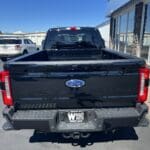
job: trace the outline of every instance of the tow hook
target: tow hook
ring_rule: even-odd
[[[63,138],[66,139],[70,139],[71,138],[71,134],[69,133],[66,133],[62,134]]]
[[[70,139],[70,138],[74,139],[87,138],[90,136],[90,133],[82,133],[78,132],[75,132],[71,133],[65,133],[61,135],[66,139]]]
[[[87,138],[90,137],[90,133],[81,133],[81,137],[83,138]]]
[[[80,132],[73,132],[72,134],[72,138],[75,139],[80,139],[81,135]]]

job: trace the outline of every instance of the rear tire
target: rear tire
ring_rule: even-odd
[[[29,51],[25,50],[23,51],[23,55],[28,54],[28,52]]]

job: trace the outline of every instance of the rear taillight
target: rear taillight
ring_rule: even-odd
[[[10,76],[8,71],[2,71],[1,73],[0,71],[0,76],[1,88],[2,96],[4,104],[8,106],[12,106],[13,105],[13,101],[12,96],[10,84]]]
[[[150,69],[146,68],[141,68],[139,71],[140,76],[139,79],[139,90],[138,97],[138,101],[142,103],[146,101],[148,96],[148,87],[149,81]]]
[[[15,45],[15,49],[20,50],[21,50],[21,46],[19,45]]]

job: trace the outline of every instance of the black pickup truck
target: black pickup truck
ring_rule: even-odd
[[[4,129],[32,129],[49,132],[62,133],[66,136],[79,137],[87,133],[111,130],[122,127],[127,127],[146,126],[146,115],[148,111],[148,108],[144,102],[146,101],[148,93],[149,74],[150,72],[146,65],[144,60],[142,59],[105,48],[104,42],[100,34],[96,28],[86,27],[72,27],[68,28],[57,28],[49,29],[43,46],[43,50],[32,54],[29,54],[10,60],[4,64],[4,70],[0,74],[0,84],[2,93],[3,101],[6,106],[3,112],[3,114],[8,123],[4,125]]]

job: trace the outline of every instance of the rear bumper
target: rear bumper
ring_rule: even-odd
[[[84,111],[86,115],[86,121],[82,123],[70,123],[64,120],[63,114],[73,110],[23,110],[25,111],[21,110],[16,112],[15,113],[13,108],[8,108],[6,107],[3,112],[3,115],[11,125],[14,129],[33,129],[45,131],[56,132],[72,132],[76,131],[81,132],[89,132],[102,131],[111,129],[119,127],[130,127],[143,126],[147,126],[148,124],[146,120],[145,121],[145,116],[148,110],[148,107],[144,104],[139,104],[134,108],[111,108],[93,109],[77,110],[80,111]]]
[[[0,59],[3,58],[12,58],[20,55],[21,53],[19,51],[18,53],[12,54],[0,54]]]

